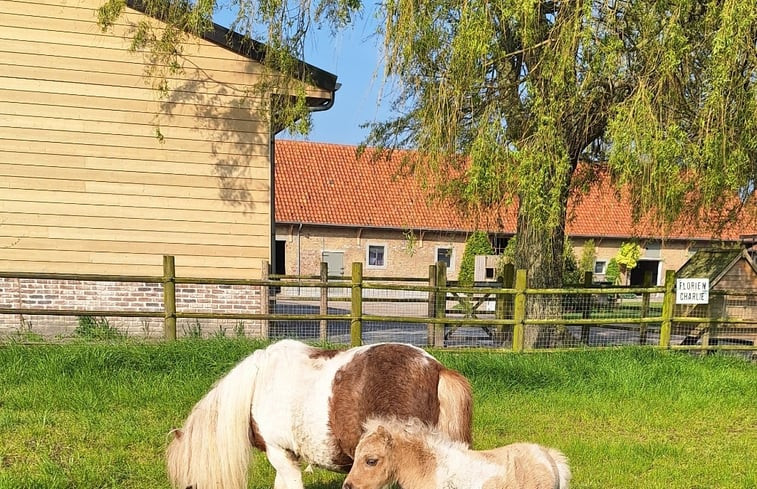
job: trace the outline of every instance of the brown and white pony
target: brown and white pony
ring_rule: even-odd
[[[568,489],[571,473],[564,455],[558,450],[531,443],[517,443],[485,451],[470,450],[467,445],[448,440],[419,419],[399,420],[395,418],[374,418],[365,423],[365,432],[356,449],[353,466],[343,485],[343,489],[379,489],[397,482],[401,488],[426,489]]]
[[[294,340],[283,340],[256,351],[238,364],[211,389],[193,408],[181,429],[173,430],[174,437],[167,449],[167,471],[173,487],[184,489],[246,489],[252,447],[263,451],[276,471],[274,489],[302,489],[301,462],[343,473],[349,471],[365,420],[379,416],[391,416],[399,419],[418,418],[436,427],[447,436],[467,446],[471,443],[472,402],[470,385],[462,375],[445,367],[425,351],[410,345],[394,343],[377,344],[342,350],[319,349]]]

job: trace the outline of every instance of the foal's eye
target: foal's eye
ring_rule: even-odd
[[[376,466],[378,462],[378,459],[374,458],[369,458],[364,462],[369,466]]]

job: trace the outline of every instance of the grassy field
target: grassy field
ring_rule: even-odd
[[[663,488],[667,489],[756,488],[757,479],[757,366],[738,359],[716,356],[701,357],[643,349],[524,354],[434,352],[442,362],[466,375],[473,383],[475,395],[475,446],[485,448],[524,439],[558,447],[569,456],[574,474],[574,488]],[[162,465],[168,430],[179,425],[190,408],[228,368],[260,345],[247,340],[217,339],[151,344],[128,342],[30,346],[0,346],[0,488],[168,488]],[[307,489],[338,489],[344,476],[319,470],[304,475]],[[259,453],[254,466],[251,487],[263,489],[273,486],[273,472]]]

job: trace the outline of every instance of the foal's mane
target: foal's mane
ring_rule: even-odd
[[[467,450],[468,448],[465,444],[455,441],[449,439],[438,430],[417,418],[413,418],[401,419],[394,416],[387,417],[386,416],[369,418],[364,424],[364,438],[376,432],[379,427],[383,427],[390,433],[393,438],[398,439],[418,441],[422,441],[431,448],[443,446],[446,447]]]

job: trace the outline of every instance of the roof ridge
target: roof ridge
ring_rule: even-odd
[[[326,146],[335,147],[352,148],[357,149],[361,145],[356,145],[341,143],[325,142],[311,141],[307,140],[287,139],[283,139],[277,138],[275,143],[294,144],[302,144],[312,146]],[[372,147],[366,147],[366,149],[375,149]]]
[[[304,140],[276,138],[276,143],[293,144],[309,146],[339,148],[357,150],[361,145],[341,143],[325,142]],[[418,150],[402,148],[387,150],[395,154],[408,154],[412,155],[421,153]],[[366,152],[377,152],[382,150],[380,148],[373,146],[366,146],[362,149]]]

